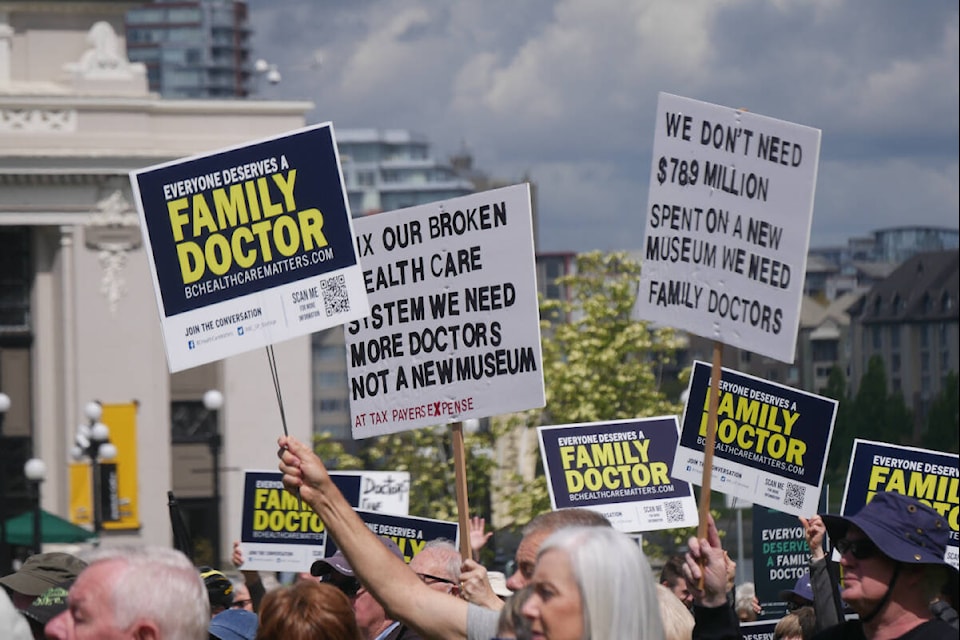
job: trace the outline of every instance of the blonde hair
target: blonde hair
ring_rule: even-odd
[[[662,584],[656,585],[660,613],[664,628],[665,640],[691,640],[695,623],[693,616],[683,603],[669,588]]]

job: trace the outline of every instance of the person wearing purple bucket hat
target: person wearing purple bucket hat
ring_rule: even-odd
[[[804,606],[812,606],[814,601],[814,595],[811,580],[810,573],[806,572],[797,580],[793,589],[779,591],[779,598],[787,603],[787,610],[792,611]]]
[[[934,617],[928,606],[948,579],[957,580],[957,570],[943,560],[951,532],[946,520],[930,507],[913,498],[890,492],[879,492],[858,512],[852,516],[822,515],[828,533],[840,557],[844,586],[841,597],[859,616],[859,620],[848,621],[827,629],[816,636],[817,640],[864,638],[868,640],[929,640],[956,637],[956,631],[948,624]]]

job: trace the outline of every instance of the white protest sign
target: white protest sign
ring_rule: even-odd
[[[659,95],[637,312],[640,317],[783,361],[793,363],[818,168],[820,130],[742,111],[663,93]]]
[[[348,324],[345,331],[353,434],[356,439],[539,407],[545,405],[529,186],[522,184],[355,220],[358,250],[371,310],[369,317]]]

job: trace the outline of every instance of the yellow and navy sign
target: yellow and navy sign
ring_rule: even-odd
[[[916,498],[932,507],[946,520],[951,530],[951,536],[945,559],[956,568],[960,559],[960,524],[957,519],[960,512],[960,472],[958,468],[959,455],[929,450],[855,439],[841,510],[842,515],[854,515],[879,492],[888,491]]]
[[[795,515],[808,515],[816,513],[827,454],[832,435],[838,403],[834,400],[727,369],[722,369],[717,396],[717,417],[712,486],[714,490]],[[695,362],[691,377],[675,467],[678,476],[695,483],[702,481],[703,453],[707,435],[711,385],[711,364]]]
[[[410,516],[401,516],[369,511],[355,510],[373,534],[390,538],[397,544],[407,563],[422,550],[428,541],[438,539],[445,539],[457,545],[459,528],[458,523]],[[338,549],[332,539],[327,541],[325,556],[330,558]]]
[[[633,532],[697,525],[697,510],[690,486],[687,482],[674,479],[671,474],[678,438],[678,429],[676,417],[652,418],[542,427],[538,428],[541,451],[553,508],[584,507],[600,512],[619,530]]]
[[[162,302],[162,316],[167,317],[358,264],[332,129],[329,124],[299,130],[288,135],[134,172],[131,176],[145,225],[145,233]]]
[[[262,472],[248,471],[245,475],[245,485],[241,531],[241,542],[324,545],[326,541],[326,529],[320,517],[305,503],[284,489],[279,472]],[[358,504],[361,476],[340,476],[332,479],[351,504]]]

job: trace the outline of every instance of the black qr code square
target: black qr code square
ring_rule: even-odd
[[[784,500],[785,507],[786,506],[797,508],[802,508],[805,500],[806,489],[804,486],[797,484],[788,482],[786,485],[786,490]]]
[[[337,276],[320,281],[320,287],[327,316],[348,312],[350,311],[350,301],[345,282],[345,276],[341,274]]]
[[[682,522],[684,519],[684,510],[681,501],[677,500],[669,501],[664,503],[666,520],[668,522]]]

